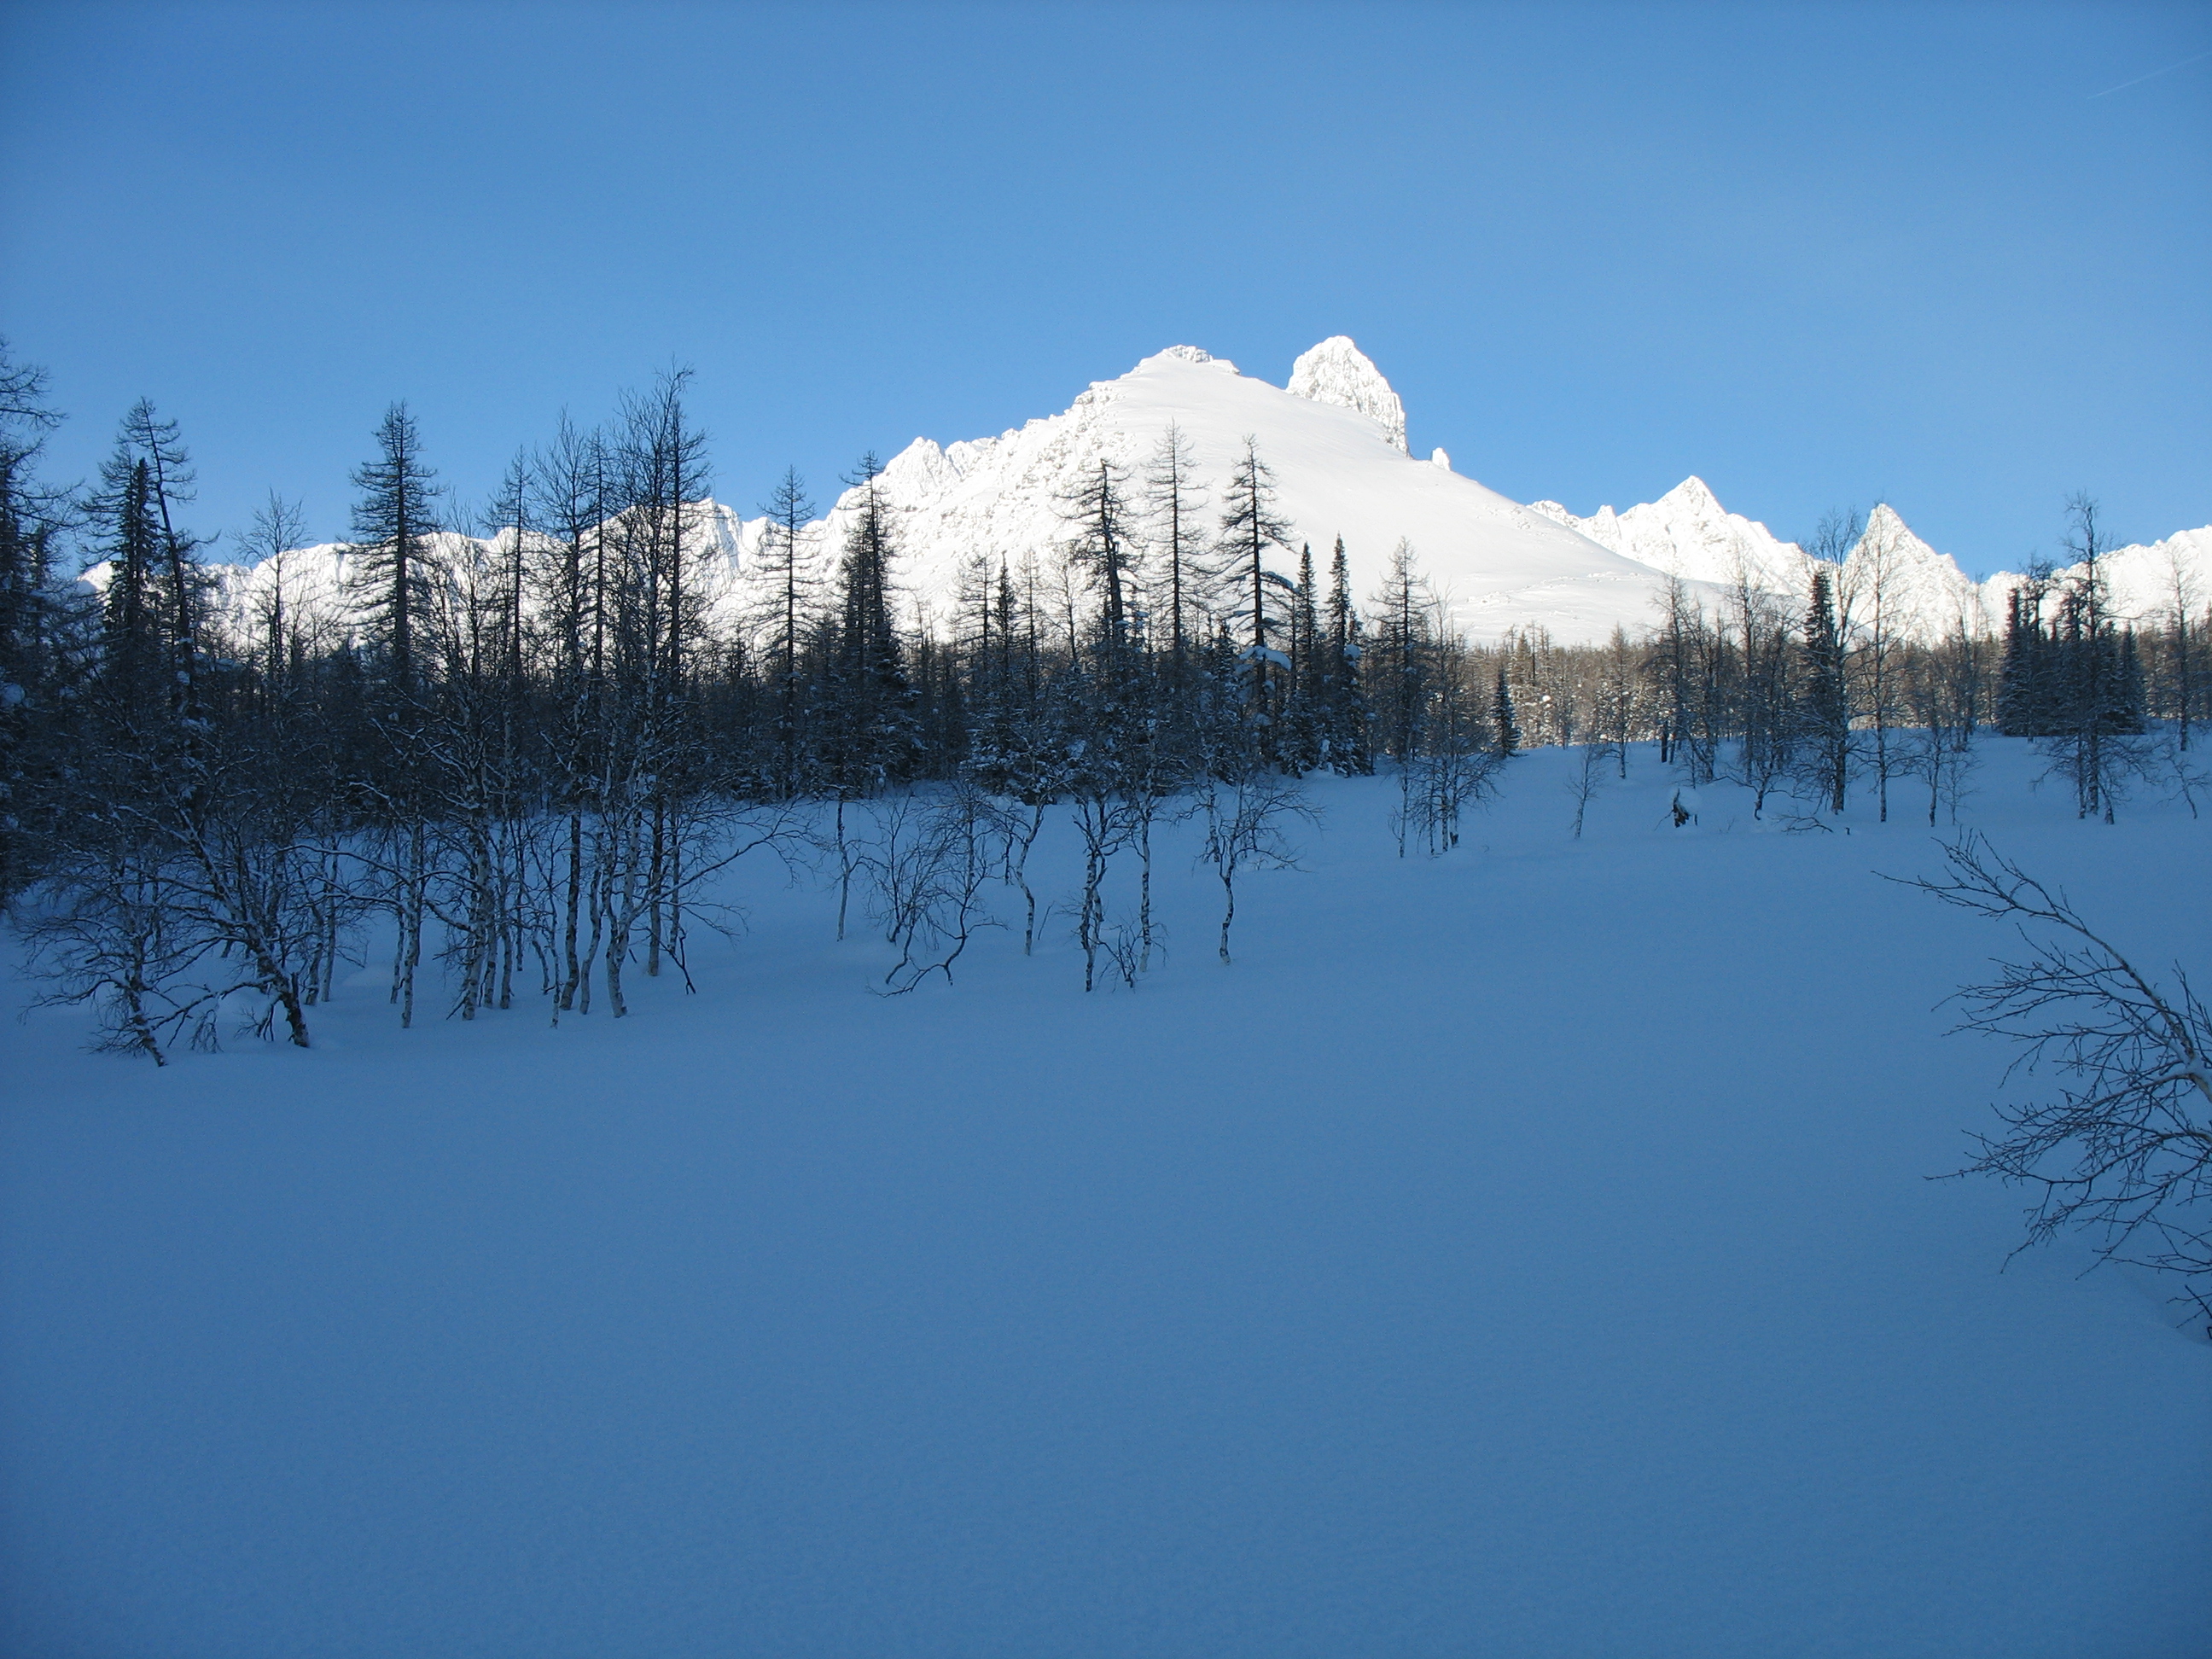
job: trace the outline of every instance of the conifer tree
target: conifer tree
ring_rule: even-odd
[[[2166,705],[2175,721],[2179,750],[2186,752],[2191,744],[2191,725],[2198,714],[2200,665],[2196,607],[2199,593],[2198,583],[2179,544],[2169,544],[2167,556],[2166,598],[2162,621],[2166,650]]]
[[[1343,775],[1369,775],[1374,771],[1370,734],[1370,715],[1363,684],[1360,620],[1350,594],[1347,554],[1340,535],[1335,540],[1331,568],[1324,672],[1327,677],[1327,740],[1329,764]]]
[[[882,463],[872,453],[864,456],[853,482],[860,490],[847,533],[840,569],[837,614],[824,702],[825,765],[841,799],[857,799],[913,776],[919,750],[915,691],[907,673],[904,651],[893,622],[890,599],[890,569],[896,553],[890,506],[879,488]]]
[[[1289,666],[1285,683],[1282,750],[1284,769],[1300,775],[1322,763],[1325,751],[1329,687],[1323,671],[1326,647],[1321,635],[1310,544],[1302,544],[1288,622]]]
[[[1844,811],[1850,768],[1851,741],[1844,647],[1840,637],[1827,567],[1814,567],[1802,639],[1804,663],[1798,707],[1809,775],[1831,812]]]
[[[30,846],[50,802],[51,792],[40,787],[67,744],[57,702],[61,653],[57,648],[60,619],[47,588],[52,545],[68,521],[67,494],[40,486],[34,475],[46,436],[62,419],[46,403],[47,376],[40,368],[16,363],[0,337],[0,906],[29,878],[33,865]]]
[[[800,758],[805,739],[805,687],[800,660],[805,630],[813,608],[815,584],[809,528],[816,509],[795,467],[788,467],[762,512],[766,520],[757,556],[766,614],[768,652],[775,684],[775,782],[778,792],[788,798],[801,787]]]
[[[1075,489],[1061,500],[1060,509],[1074,533],[1066,550],[1094,592],[1097,605],[1094,647],[1098,673],[1112,686],[1120,687],[1132,672],[1133,658],[1131,619],[1134,569],[1124,483],[1118,468],[1103,456],[1083,474]]]
[[[1662,760],[1685,765],[1693,784],[1711,781],[1715,758],[1715,658],[1712,634],[1699,602],[1682,579],[1670,575],[1661,599],[1664,610],[1653,664],[1662,678],[1666,717],[1661,737]]]
[[[2124,739],[2142,730],[2142,689],[2139,658],[2111,616],[2101,561],[2110,550],[2098,502],[2085,493],[2078,493],[2067,502],[2069,528],[2064,544],[2078,562],[2066,580],[2061,604],[2059,637],[2046,652],[2051,694],[2046,750],[2057,770],[2075,784],[2078,816],[2112,821],[2124,774],[2137,764],[2138,757]]]
[[[1288,666],[1288,658],[1275,642],[1284,630],[1278,619],[1292,585],[1265,565],[1268,550],[1287,545],[1291,528],[1278,510],[1272,469],[1256,455],[1256,439],[1248,436],[1225,489],[1218,545],[1225,565],[1232,572],[1242,601],[1234,614],[1243,621],[1247,716],[1258,754],[1269,764],[1276,763],[1279,743],[1274,729],[1279,716],[1278,691]]]
[[[153,514],[151,474],[147,462],[120,442],[101,469],[102,487],[89,503],[93,518],[100,528],[109,572],[102,607],[101,682],[109,708],[126,723],[142,720],[161,699],[161,668],[168,655],[167,632],[168,608],[163,599],[157,522]]]
[[[258,668],[264,697],[273,702],[283,697],[286,683],[295,667],[305,668],[308,641],[287,586],[288,567],[293,553],[307,543],[305,519],[299,507],[272,489],[238,544],[243,562],[250,568],[265,574],[265,585],[248,627],[258,635],[259,649]]]
[[[1639,684],[1641,672],[1637,652],[1622,625],[1615,624],[1600,668],[1595,708],[1598,727],[1614,755],[1619,778],[1626,779],[1628,747],[1639,729],[1642,714]]]
[[[361,493],[354,512],[351,553],[356,590],[374,650],[376,665],[386,684],[404,697],[413,695],[422,645],[418,638],[427,608],[430,538],[437,530],[435,473],[424,461],[416,421],[403,400],[389,407],[375,434],[376,454],[352,473],[352,482]]]
[[[1144,476],[1145,505],[1160,556],[1167,610],[1166,647],[1169,679],[1179,688],[1188,676],[1190,654],[1205,640],[1201,617],[1212,579],[1206,562],[1201,514],[1207,501],[1194,484],[1194,455],[1187,435],[1171,421],[1152,453]]]
[[[204,605],[201,573],[197,563],[198,539],[185,532],[176,521],[175,507],[191,501],[195,476],[174,421],[160,420],[149,401],[140,398],[125,417],[121,440],[146,470],[147,502],[158,529],[157,556],[161,602],[165,611],[158,628],[165,644],[169,701],[182,718],[199,718],[200,615]]]
[[[2008,592],[1997,705],[1997,720],[2001,730],[2009,736],[2047,736],[2054,727],[2059,698],[2056,641],[2045,631],[2045,605],[2052,590],[2051,566],[2044,560],[2030,560],[2023,581]]]
[[[1363,664],[1370,669],[1383,752],[1402,767],[1420,755],[1428,702],[1435,689],[1431,659],[1434,645],[1429,622],[1435,599],[1425,580],[1417,573],[1414,549],[1402,538],[1394,550],[1389,572],[1375,603],[1376,614],[1372,650]]]

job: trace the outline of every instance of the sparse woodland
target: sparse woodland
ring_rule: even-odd
[[[1152,830],[1165,817],[1200,817],[1225,897],[1220,955],[1228,959],[1237,867],[1292,858],[1299,776],[1322,769],[1394,779],[1400,852],[1446,854],[1524,745],[1584,748],[1576,815],[1644,742],[1690,787],[1728,777],[1805,828],[1853,803],[1954,823],[1983,732],[2035,737],[2087,818],[2148,787],[2194,797],[2188,750],[2203,719],[2212,612],[2179,581],[2169,615],[2114,618],[2095,571],[2106,547],[2094,501],[2071,506],[2071,574],[2039,571],[2014,597],[2002,636],[1899,637],[1879,569],[1845,576],[1855,520],[1825,524],[1808,593],[1739,590],[1717,611],[1678,584],[1643,635],[1570,649],[1533,632],[1480,646],[1458,637],[1403,543],[1379,592],[1351,592],[1345,550],[1299,542],[1279,514],[1267,459],[1249,445],[1215,500],[1200,494],[1178,433],[1133,477],[1103,461],[1062,504],[1065,536],[1016,558],[972,560],[953,616],[924,628],[902,618],[898,514],[877,495],[872,456],[848,480],[860,504],[839,545],[817,544],[805,481],[789,473],[773,491],[756,610],[741,629],[710,628],[702,605],[696,515],[709,468],[678,374],[623,401],[609,423],[519,454],[489,509],[463,516],[442,489],[404,404],[387,413],[356,474],[344,623],[286,600],[280,558],[302,529],[281,497],[233,539],[278,571],[257,615],[228,617],[210,602],[183,434],[141,403],[91,487],[41,483],[40,439],[56,422],[38,370],[8,365],[0,477],[0,890],[56,997],[94,1006],[104,1044],[153,1057],[245,1030],[304,1046],[340,969],[377,950],[398,1021],[534,1006],[554,1020],[623,1012],[632,976],[687,975],[687,940],[720,922],[714,878],[738,857],[784,857],[834,889],[837,931],[877,926],[901,954],[888,989],[951,975],[975,928],[1073,920],[1089,988],[1139,977],[1154,960]],[[1066,814],[1085,847],[1084,889],[1071,899],[1030,890],[1024,860],[1048,813]],[[1108,872],[1134,877],[1136,913],[1109,915]],[[75,573],[104,561],[109,575],[96,597]]]

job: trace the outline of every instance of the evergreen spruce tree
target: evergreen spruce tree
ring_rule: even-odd
[[[823,767],[840,799],[859,799],[914,776],[920,757],[917,694],[907,672],[904,652],[892,618],[890,595],[890,568],[896,554],[890,507],[878,486],[882,464],[872,453],[864,455],[853,481],[861,491],[846,535],[839,574],[838,602],[823,697]]]
[[[404,697],[413,696],[418,676],[428,599],[428,562],[437,524],[435,472],[424,463],[416,423],[404,401],[392,404],[376,431],[376,454],[351,475],[360,494],[354,513],[350,552],[356,599],[368,626],[374,665],[385,684]]]
[[[1285,771],[1300,775],[1322,763],[1329,722],[1330,678],[1324,672],[1328,643],[1322,638],[1310,544],[1301,544],[1297,574],[1290,607],[1287,655],[1289,659],[1283,702],[1281,763]]]
[[[2030,679],[2027,633],[2029,623],[2024,612],[2022,591],[2017,586],[2008,592],[2005,628],[1999,674],[1997,720],[2000,730],[2009,735],[2024,735],[2032,722],[2027,708]]]
[[[1802,637],[1804,671],[1798,681],[1800,729],[1811,778],[1831,811],[1844,811],[1851,757],[1850,718],[1844,645],[1839,634],[1828,569],[1818,565],[1813,572]]]
[[[69,520],[67,494],[40,486],[34,473],[46,436],[62,419],[46,402],[46,375],[41,368],[13,362],[4,338],[0,338],[0,907],[29,879],[35,861],[31,849],[44,827],[51,804],[50,775],[69,745],[59,698],[63,653],[58,647],[62,619],[48,586],[52,546]]]
[[[162,667],[169,653],[167,625],[169,612],[161,592],[159,526],[154,515],[150,469],[126,444],[120,444],[101,468],[101,486],[89,506],[109,569],[103,600],[100,679],[107,708],[125,724],[142,721],[153,707],[165,704]]]
[[[2063,544],[2077,562],[2064,580],[2057,636],[2047,647],[2051,692],[2045,751],[2055,770],[2069,778],[2076,788],[2078,815],[2112,823],[2125,774],[2140,764],[2140,757],[2126,739],[2143,728],[2143,693],[2139,659],[2130,636],[2124,637],[2112,613],[2101,562],[2110,550],[2097,501],[2085,493],[2078,493],[2068,501],[2069,531]]]
[[[2136,630],[2131,627],[2122,629],[2118,641],[2114,695],[2109,716],[2114,731],[2124,735],[2140,735],[2145,730],[2147,705],[2145,678]]]
[[[2045,617],[2046,604],[2058,589],[2049,562],[2039,559],[2029,561],[2025,580],[2008,594],[2006,629],[1999,673],[1997,724],[2008,736],[2048,737],[2064,726],[2069,673],[2068,651],[2063,635],[2066,625],[2067,599],[2060,591],[2057,617]]]
[[[1341,536],[1336,538],[1332,562],[1323,671],[1327,678],[1328,722],[1325,733],[1328,763],[1342,775],[1369,775],[1374,771],[1370,732],[1370,714],[1363,687],[1359,617],[1350,594],[1347,556]]]
[[[1505,671],[1502,666],[1497,671],[1491,712],[1492,732],[1492,752],[1500,758],[1509,757],[1519,751],[1521,735]]]

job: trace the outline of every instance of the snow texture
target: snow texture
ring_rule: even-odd
[[[1644,1659],[2053,1659],[2200,1652],[2212,1607],[2212,1352],[2137,1282],[2052,1249],[2001,1268],[2024,1197],[1993,1184],[1925,1180],[1960,1163],[2008,1056],[1982,1039],[1944,1038],[1936,1001],[2009,940],[1875,874],[1936,868],[1924,823],[1777,834],[1727,782],[1702,787],[1694,825],[1670,828],[1671,777],[1644,748],[1569,840],[1571,752],[1526,756],[1461,851],[1437,861],[1393,856],[1387,780],[1319,781],[1303,865],[1241,886],[1237,967],[1213,960],[1214,884],[1191,868],[1194,825],[1163,829],[1158,896],[1173,954],[1139,991],[1084,998],[1073,945],[986,935],[957,986],[880,999],[881,945],[830,941],[830,896],[751,860],[732,879],[750,931],[697,951],[698,995],[648,984],[628,1021],[544,1026],[543,1009],[399,1032],[373,965],[318,1017],[319,1047],[182,1056],[166,1072],[83,1054],[81,1010],[0,1023],[0,1650],[18,1659],[80,1656],[1053,1656],[1619,1655]],[[2012,739],[1990,741],[1974,818],[2146,963],[2195,958],[2212,933],[2212,827],[2153,804],[2085,826]],[[1056,818],[1035,859],[1048,893],[1072,885],[1080,854]]]

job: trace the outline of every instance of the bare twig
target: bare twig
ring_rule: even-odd
[[[2085,921],[2062,891],[2053,891],[1972,832],[1945,846],[1948,878],[1907,882],[1948,904],[2015,926],[2026,951],[2019,960],[1998,959],[1996,977],[1954,994],[1965,1015],[1954,1029],[2006,1038],[2017,1047],[2005,1078],[2048,1066],[2060,1080],[2056,1097],[1999,1105],[2003,1133],[1973,1136],[1978,1156],[1956,1175],[1986,1174],[2030,1187],[2037,1194],[2021,1249],[2074,1230],[2089,1234],[2100,1259],[2137,1263],[2178,1275],[2183,1297],[2212,1316],[2212,1018],[2177,963],[2171,993],[2147,976]]]

